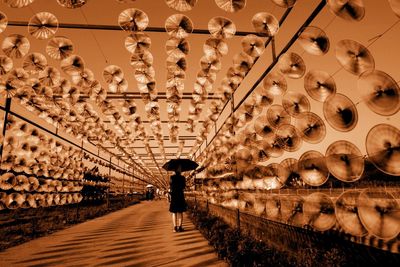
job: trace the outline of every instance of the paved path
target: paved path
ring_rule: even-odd
[[[185,217],[184,224],[185,232],[177,233],[172,232],[171,220],[168,210],[168,203],[164,201],[155,201],[153,202],[144,202],[71,227],[49,235],[6,250],[0,253],[0,266],[23,266],[27,267],[42,266],[170,266],[178,267],[183,266],[226,266],[228,265],[219,259],[202,235],[197,231],[189,220]]]

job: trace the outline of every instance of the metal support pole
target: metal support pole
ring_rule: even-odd
[[[276,54],[275,39],[273,36],[271,39],[271,44],[272,56],[274,62],[277,58]]]
[[[12,101],[11,97],[7,97],[6,99],[5,108],[5,113],[3,127],[2,132],[3,138],[4,136],[2,144],[0,148],[0,164],[2,161],[3,149],[6,132],[7,125],[8,121],[8,115],[10,111],[11,107],[11,101]]]

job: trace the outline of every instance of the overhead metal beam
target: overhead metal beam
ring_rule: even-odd
[[[86,24],[66,23],[59,23],[58,28],[69,29],[91,30],[95,30],[118,31],[124,31],[119,25],[112,25],[90,24]],[[9,21],[7,26],[14,26],[27,27],[29,23],[28,21]],[[165,27],[148,27],[143,31],[148,32],[156,32],[165,33],[166,31]],[[210,35],[209,29],[193,29],[192,34],[197,34]],[[256,32],[242,31],[236,31],[235,36],[245,36],[251,34],[260,35]]]

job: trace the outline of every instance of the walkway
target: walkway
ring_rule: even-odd
[[[172,232],[171,222],[167,201],[155,201],[153,202],[144,202],[74,226],[69,228],[6,250],[0,253],[0,266],[31,266],[154,266],[228,266],[224,262],[218,259],[212,248],[186,217],[184,223],[185,232],[177,233]]]

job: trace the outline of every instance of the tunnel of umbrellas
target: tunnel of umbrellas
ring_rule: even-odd
[[[287,0],[153,0],[76,1],[60,0],[3,0],[0,4],[0,156],[0,214],[71,205],[84,205],[142,195],[149,186],[167,192],[171,172],[162,167],[171,159],[191,159],[199,164],[184,173],[186,177],[186,196],[188,201],[240,212],[297,229],[320,233],[337,232],[349,240],[392,253],[400,253],[400,114],[399,62],[400,0],[309,0],[305,1]]]

